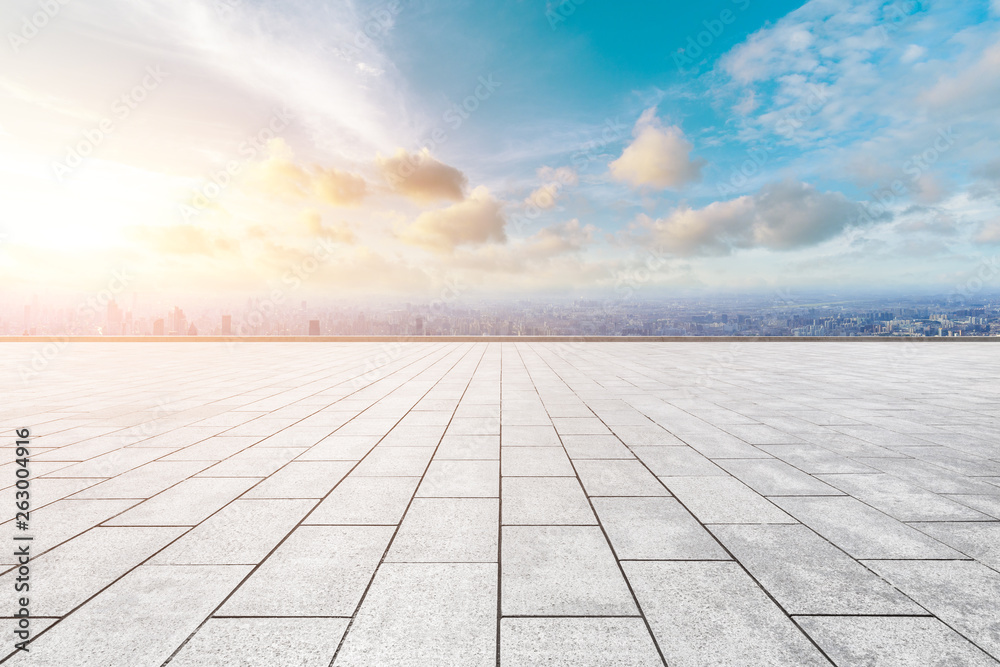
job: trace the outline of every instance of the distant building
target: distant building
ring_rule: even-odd
[[[222,315],[222,329],[221,334],[224,336],[228,336],[232,335],[232,315]]]
[[[175,306],[170,316],[171,322],[170,335],[183,335],[187,328],[187,321],[183,311],[178,307]]]
[[[197,336],[198,334],[198,330],[194,323],[192,322],[188,328],[187,333],[188,336]]]
[[[107,322],[107,327],[109,334],[115,335],[121,332],[121,327],[123,315],[122,311],[113,298],[111,299],[107,306],[106,318]]]
[[[316,320],[309,320],[309,326],[308,331],[310,336],[320,336],[320,322],[317,318]]]
[[[153,336],[164,336],[164,321],[161,317],[161,319],[156,319],[153,324]]]

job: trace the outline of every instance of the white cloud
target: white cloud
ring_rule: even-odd
[[[406,243],[422,247],[439,252],[449,252],[462,245],[477,245],[492,242],[506,242],[505,227],[506,223],[502,203],[496,200],[485,186],[479,186],[472,191],[468,199],[442,209],[427,211],[419,215],[413,223],[399,234],[400,239]]]
[[[774,250],[788,250],[815,245],[832,238],[850,228],[867,224],[873,220],[865,215],[865,208],[840,193],[818,191],[812,186],[791,180],[767,185],[758,194],[710,204],[700,209],[682,207],[663,218],[657,219],[641,216],[635,227],[643,241],[663,251],[682,256],[728,254],[740,248],[764,248]]]
[[[676,126],[665,126],[655,117],[656,108],[646,109],[637,121],[633,131],[634,140],[624,151],[620,157],[609,165],[612,176],[617,180],[627,182],[636,187],[647,186],[668,189],[675,189],[687,183],[701,180],[701,170],[705,163],[702,159],[691,159],[692,144],[686,140],[681,129]]]
[[[416,153],[410,153],[400,148],[392,157],[386,158],[378,156],[376,162],[386,180],[394,191],[419,202],[433,202],[441,199],[459,201],[463,199],[467,178],[460,170],[436,160],[426,148]]]
[[[927,49],[922,46],[914,44],[909,44],[906,48],[900,58],[901,62],[909,64],[921,59],[926,55]]]
[[[577,172],[572,167],[563,167],[555,168],[544,166],[537,171],[542,184],[530,194],[524,202],[528,205],[533,205],[541,209],[549,209],[554,207],[563,187],[577,185],[579,181]]]
[[[983,50],[979,58],[957,74],[944,75],[929,89],[921,95],[920,101],[933,107],[952,110],[975,111],[988,109],[992,112],[1000,100],[1000,43],[994,43]]]

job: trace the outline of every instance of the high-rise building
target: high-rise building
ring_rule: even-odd
[[[224,336],[228,336],[232,335],[232,315],[222,315],[221,334]]]
[[[180,308],[175,306],[170,316],[171,322],[170,335],[184,335],[187,329],[187,321],[183,312]]]
[[[320,336],[320,321],[317,319],[314,320],[309,320],[309,327],[308,331],[310,336]]]
[[[122,316],[123,314],[120,308],[114,299],[111,299],[107,306],[106,318],[107,330],[109,334],[116,335],[121,332]]]
[[[164,320],[161,318],[155,320],[153,324],[153,336],[164,336]]]

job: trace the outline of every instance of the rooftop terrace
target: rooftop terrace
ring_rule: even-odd
[[[7,510],[2,579],[6,665],[58,667],[367,666],[432,666],[969,665],[1000,665],[1000,348],[989,345],[858,341],[809,343],[637,342],[0,343],[0,360],[8,370],[1,415],[6,453],[0,474]],[[16,560],[12,537],[27,535],[31,540],[31,651],[14,654]],[[16,428],[30,428],[31,529],[14,528]]]

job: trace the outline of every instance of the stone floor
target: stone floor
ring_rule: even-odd
[[[43,666],[413,666],[850,665],[997,665],[1000,643],[1000,347],[986,343],[564,343],[131,343],[7,344],[0,347],[6,382],[0,413],[7,453],[0,474],[10,516],[14,515],[14,428],[31,427],[31,608],[36,639],[13,658],[14,548],[2,549],[6,664]],[[17,532],[8,519],[3,539]]]

